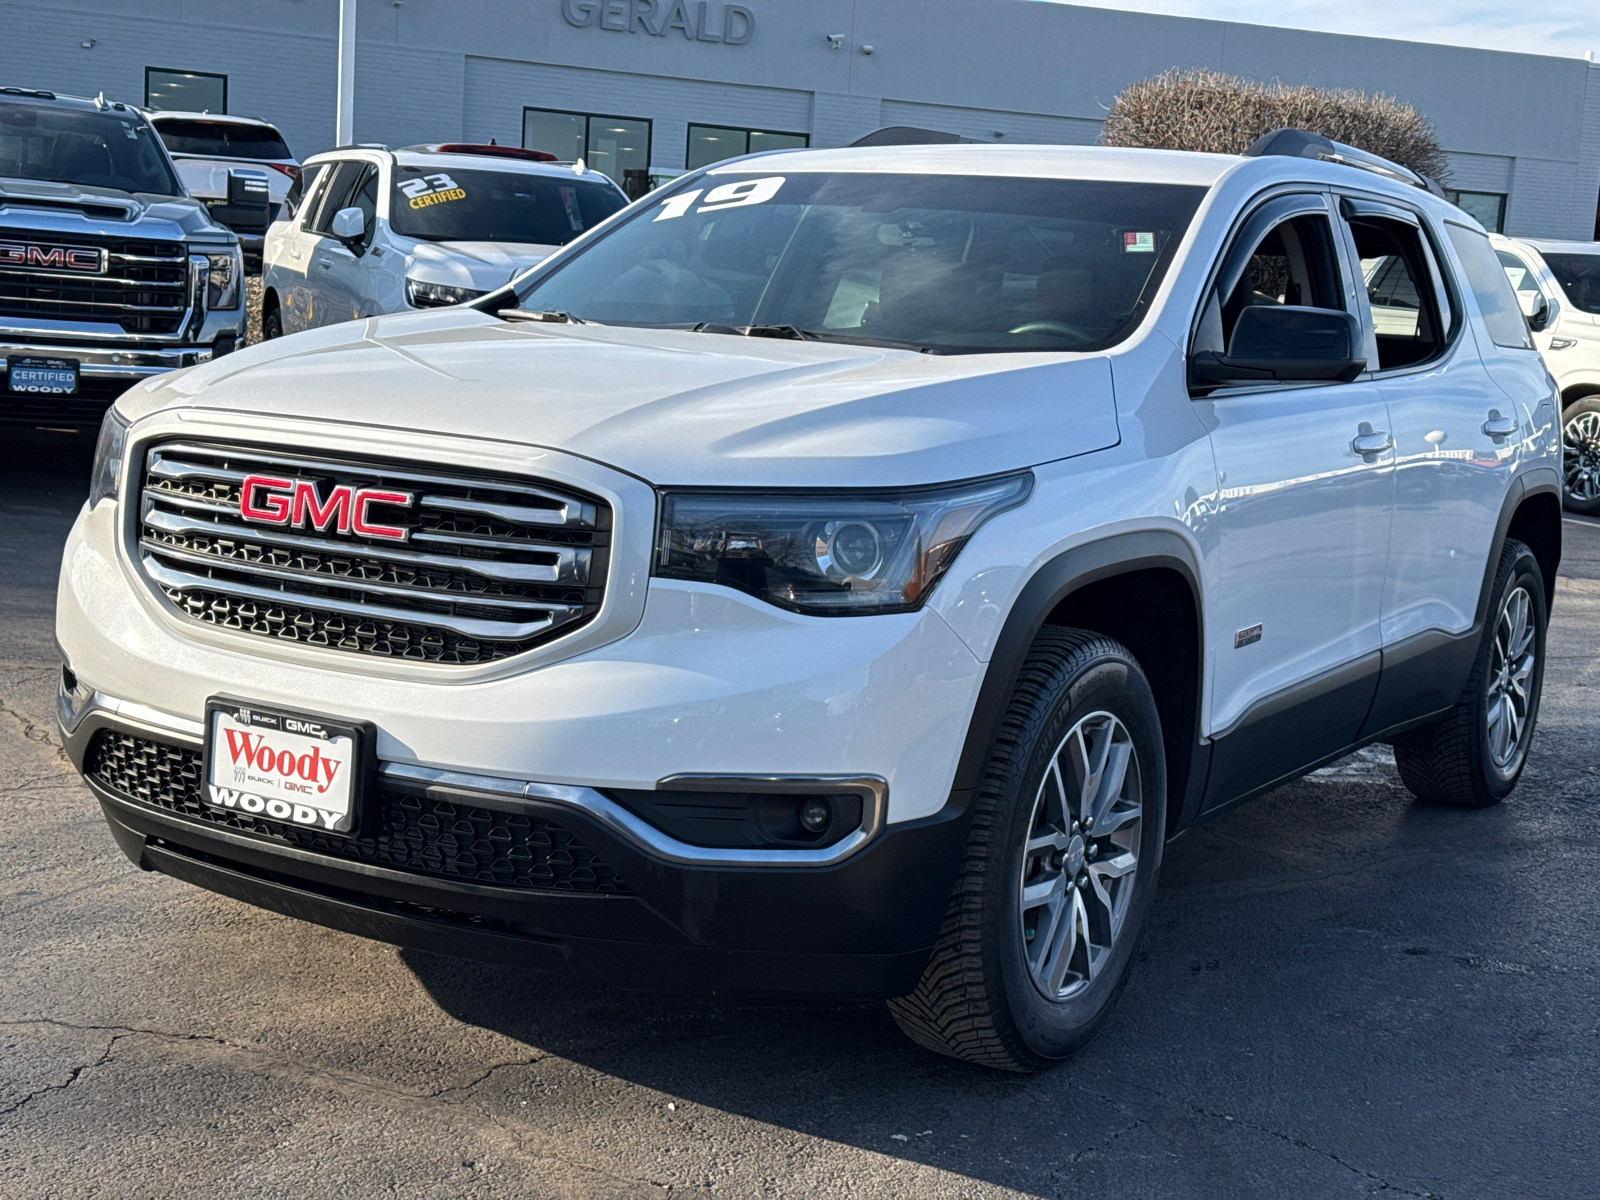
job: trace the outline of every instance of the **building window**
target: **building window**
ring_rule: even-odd
[[[647,177],[650,160],[652,127],[650,120],[529,108],[524,108],[523,147],[555,154],[562,161],[584,160],[587,166],[605,173],[632,195],[637,187],[640,196],[648,189]]]
[[[145,107],[153,110],[199,112],[222,114],[227,113],[227,75],[145,67]]]
[[[1503,194],[1445,189],[1445,194],[1448,199],[1479,222],[1490,233],[1502,233],[1507,196]]]
[[[694,170],[728,158],[761,151],[806,148],[809,144],[809,135],[691,124],[688,128],[686,169]]]

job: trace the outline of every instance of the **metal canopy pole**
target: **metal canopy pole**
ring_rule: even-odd
[[[354,141],[353,126],[355,87],[355,48],[357,0],[340,0],[339,10],[336,121],[336,145],[349,145]]]

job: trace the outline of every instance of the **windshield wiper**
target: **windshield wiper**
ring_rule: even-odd
[[[504,320],[523,320],[547,323],[560,323],[581,325],[595,323],[559,310],[526,310],[513,308],[501,310],[498,315]]]
[[[774,338],[792,340],[821,340],[821,335],[802,329],[790,324],[781,325],[753,325],[742,327],[737,327],[736,331],[746,336]]]

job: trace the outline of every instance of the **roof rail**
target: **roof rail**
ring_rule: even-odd
[[[850,143],[849,147],[871,147],[882,146],[975,143],[976,139],[964,137],[957,134],[905,126],[892,126],[878,129]]]
[[[24,88],[13,86],[0,87],[0,94],[27,96],[48,100],[54,100],[58,98],[55,93],[48,91]]]
[[[327,153],[355,149],[371,149],[383,151],[391,151],[391,147],[382,143],[352,143],[334,146],[316,153]]]
[[[1431,178],[1380,156],[1330,139],[1323,135],[1295,128],[1279,128],[1260,137],[1245,150],[1245,156],[1284,156],[1316,159],[1351,166],[1426,190],[1443,200],[1444,194],[1438,183]]]

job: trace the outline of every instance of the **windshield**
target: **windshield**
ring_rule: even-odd
[[[391,228],[400,235],[436,241],[486,241],[563,245],[627,205],[627,199],[610,184],[509,171],[453,169],[445,173],[428,167],[397,166],[391,201]]]
[[[256,126],[217,121],[157,119],[154,125],[170,152],[224,158],[279,160],[293,157],[277,130],[269,126]]]
[[[0,177],[67,183],[82,186],[172,196],[184,194],[163,150],[143,117],[131,111],[89,111],[24,103],[0,102]]]
[[[790,328],[789,335],[912,346],[937,352],[1094,350],[1124,338],[1142,317],[1205,188],[1071,180],[872,174],[735,175],[716,173],[671,193],[592,246],[542,276],[518,299],[523,309],[563,311],[576,318],[615,324]]]
[[[1600,315],[1600,254],[1580,254],[1550,253],[1544,255],[1546,262],[1572,304],[1583,312]]]

